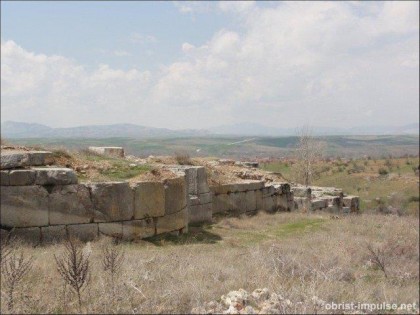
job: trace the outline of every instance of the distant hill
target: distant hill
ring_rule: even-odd
[[[312,127],[314,134],[319,136],[324,135],[391,135],[410,134],[419,135],[419,122],[401,126],[361,126],[349,128],[318,127]],[[237,123],[239,124],[225,125],[212,128],[209,130],[211,134],[243,136],[288,136],[297,135],[298,128],[275,128],[253,123]]]
[[[99,138],[122,137],[144,138],[157,137],[173,137],[196,136],[202,136],[207,134],[207,131],[201,130],[173,130],[162,128],[147,127],[133,124],[92,125],[66,128],[52,128],[44,125],[33,123],[28,123],[9,121],[7,121],[1,124],[1,136],[5,138],[70,138],[74,137],[83,138]]]
[[[140,138],[187,137],[195,137],[215,135],[244,136],[267,136],[271,137],[288,136],[296,136],[298,128],[275,128],[253,123],[242,123],[215,127],[208,130],[195,130],[191,129],[181,130],[174,130],[163,128],[149,127],[131,124],[91,125],[66,128],[52,128],[41,124],[7,121],[1,124],[1,136],[5,138],[99,138],[122,137]],[[388,135],[419,134],[419,122],[402,126],[362,126],[350,128],[313,127],[314,135],[322,136],[327,135]]]

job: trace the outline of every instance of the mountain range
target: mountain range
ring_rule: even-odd
[[[220,135],[243,136],[285,136],[296,135],[298,128],[275,128],[253,123],[242,123],[215,127],[208,130],[197,130],[191,129],[175,130],[142,126],[134,124],[89,125],[85,126],[62,128],[53,128],[40,124],[9,121],[1,122],[1,136],[5,138],[95,138],[126,137],[139,138],[190,137]],[[406,134],[419,134],[419,122],[401,126],[363,126],[348,128],[316,127],[312,128],[314,135],[383,135]]]

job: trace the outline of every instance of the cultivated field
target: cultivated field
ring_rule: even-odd
[[[90,253],[89,280],[81,294],[81,312],[86,313],[186,313],[208,301],[220,299],[221,295],[242,288],[250,292],[257,288],[267,288],[290,300],[291,304],[284,311],[288,313],[329,313],[319,301],[341,303],[419,303],[419,261],[419,220],[411,216],[389,216],[370,214],[352,215],[333,220],[325,213],[278,213],[270,215],[261,213],[253,217],[231,218],[220,218],[213,224],[201,227],[192,227],[189,233],[176,237],[157,238],[135,243],[121,243],[113,246],[106,238],[84,245],[84,253]],[[61,255],[64,245],[54,245],[36,248],[17,244],[11,245],[15,251],[23,253],[26,258],[33,256],[33,266],[15,287],[13,313],[79,313],[78,299],[71,287],[65,285],[57,270],[54,255]],[[103,270],[101,262],[103,254],[101,248],[105,245],[125,252],[120,272],[115,275],[113,292],[110,273]],[[1,313],[8,313],[9,290],[2,275],[1,298]],[[397,313],[406,313],[400,309]]]

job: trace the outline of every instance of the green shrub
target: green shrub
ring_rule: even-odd
[[[381,175],[387,175],[389,173],[387,169],[383,168],[379,168],[378,173]]]

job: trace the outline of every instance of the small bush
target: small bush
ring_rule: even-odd
[[[389,173],[387,169],[383,168],[379,168],[378,173],[381,175],[387,175]]]
[[[178,164],[181,165],[192,165],[192,162],[188,153],[181,151],[183,152],[180,151],[176,152],[175,153],[175,158]]]

